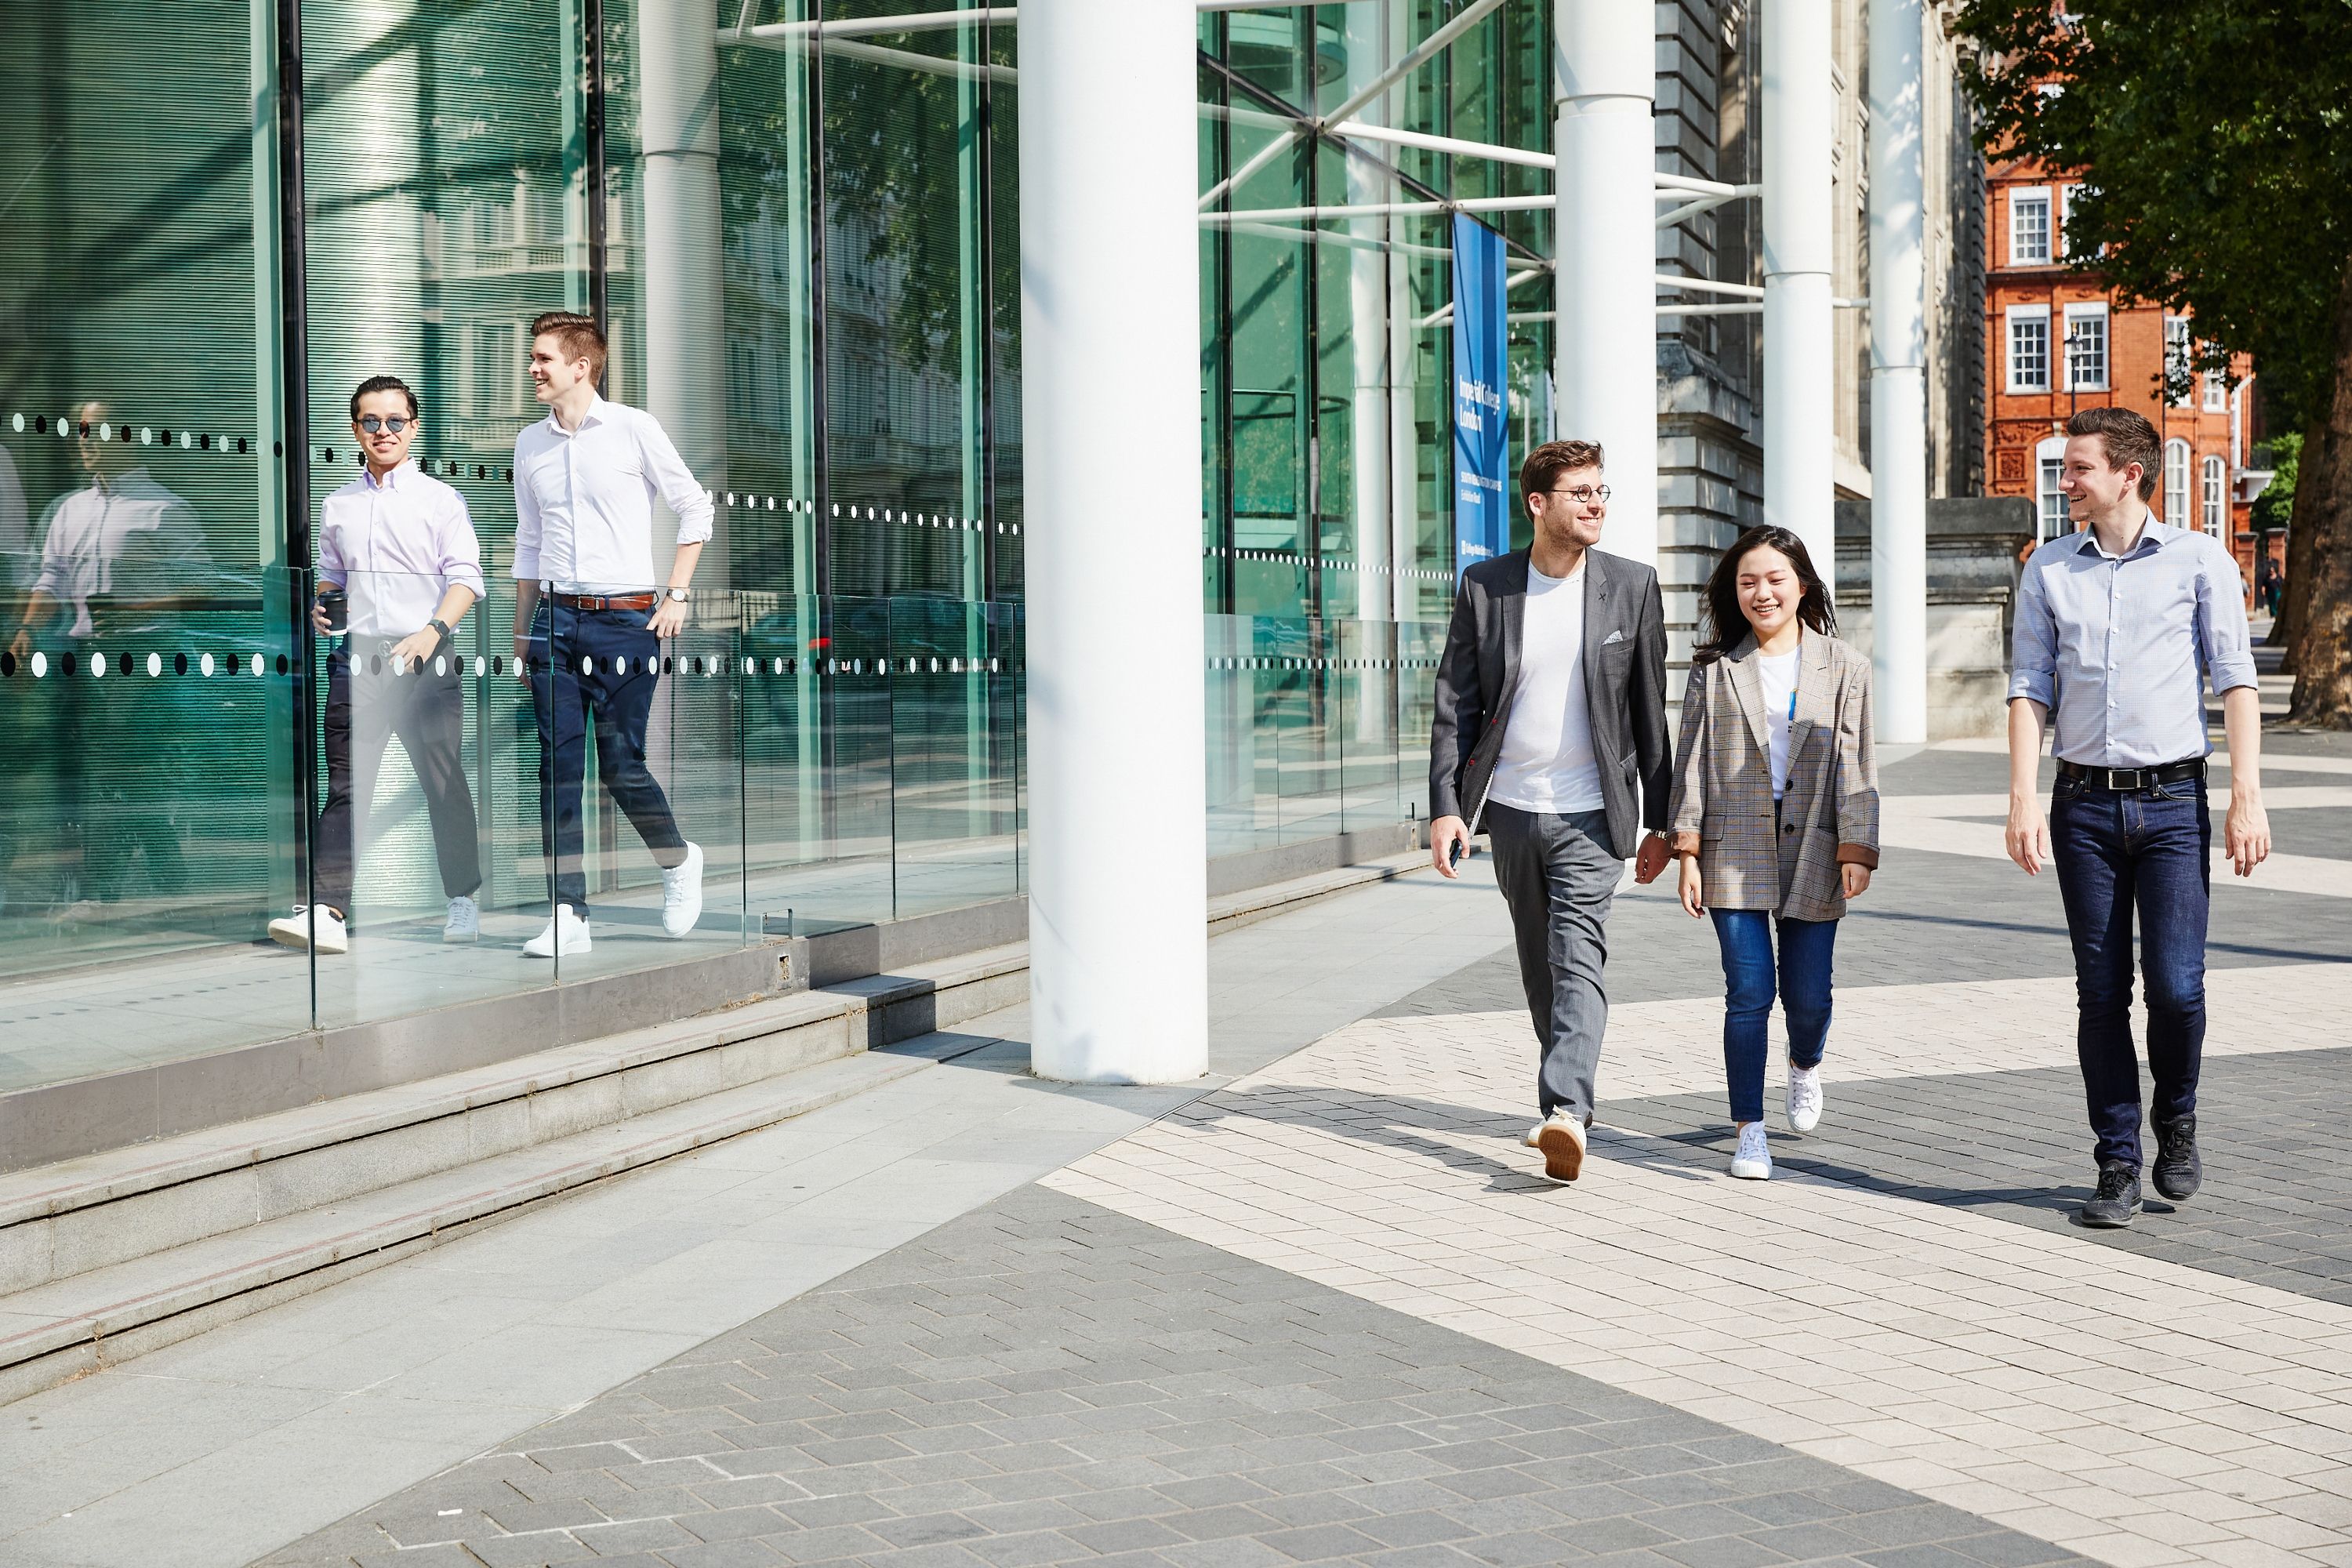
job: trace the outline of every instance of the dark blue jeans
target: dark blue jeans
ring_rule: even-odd
[[[2097,1162],[2140,1165],[2141,1084],[2131,1029],[2135,909],[2148,1011],[2147,1057],[2154,1087],[2151,1111],[2159,1121],[2194,1111],[2205,1026],[2204,964],[2210,892],[2210,816],[2201,779],[2120,795],[2084,780],[2059,778],[2050,813],[2053,856],[2064,904],[2076,970],[2078,999],[2078,1051]]]
[[[1777,993],[1787,1019],[1791,1064],[1811,1068],[1822,1060],[1832,1009],[1832,961],[1837,922],[1777,918],[1763,910],[1712,909],[1709,912],[1718,939],[1727,987],[1723,1039],[1730,1112],[1735,1123],[1763,1119],[1763,1082],[1769,1047],[1769,1017]],[[1779,949],[1777,967],[1774,942],[1776,925]]]
[[[646,766],[645,733],[658,680],[659,642],[646,627],[646,611],[577,611],[541,603],[532,624],[530,677],[540,735],[543,844],[551,866],[551,898],[587,914],[582,802],[587,736],[593,726],[599,778],[661,866],[675,867],[685,859],[685,843],[662,787]],[[551,627],[554,658],[549,658]]]

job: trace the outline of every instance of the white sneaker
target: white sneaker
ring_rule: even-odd
[[[1540,1148],[1539,1136],[1546,1123],[1539,1121],[1531,1126],[1523,1136],[1523,1143],[1529,1148]]]
[[[1772,1171],[1766,1128],[1761,1121],[1747,1124],[1740,1130],[1737,1150],[1731,1162],[1730,1173],[1736,1178],[1747,1180],[1769,1180]]]
[[[1810,1132],[1818,1125],[1823,1109],[1823,1093],[1821,1064],[1809,1068],[1796,1067],[1792,1062],[1789,1068],[1785,1100],[1787,1122],[1792,1131],[1801,1133]]]
[[[1545,1158],[1545,1174],[1551,1180],[1567,1184],[1577,1180],[1587,1148],[1587,1132],[1581,1118],[1565,1110],[1556,1110],[1535,1130],[1534,1141]]]
[[[328,908],[296,905],[289,915],[268,922],[268,932],[274,941],[295,949],[309,949],[321,953],[337,954],[348,952],[348,931],[344,920]]]
[[[525,944],[523,952],[526,956],[543,958],[589,952],[592,945],[589,921],[570,905],[558,905],[555,915],[542,931]]]
[[[480,937],[478,904],[471,896],[457,896],[448,900],[446,920],[442,937],[443,942],[454,944],[477,942]]]
[[[694,929],[702,909],[702,875],[704,857],[698,845],[688,843],[686,858],[677,867],[663,870],[664,904],[663,923],[667,936],[682,939]]]

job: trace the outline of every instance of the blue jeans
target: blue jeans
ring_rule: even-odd
[[[1769,1047],[1769,1017],[1777,993],[1788,1022],[1790,1063],[1802,1068],[1817,1066],[1823,1057],[1832,1008],[1832,961],[1837,922],[1779,918],[1762,910],[1715,909],[1709,911],[1718,939],[1727,987],[1723,1039],[1730,1112],[1735,1123],[1763,1119],[1763,1080]],[[1776,973],[1774,928],[1777,924],[1779,952]]]
[[[2159,1122],[2194,1110],[2205,1027],[2204,955],[2209,910],[2211,823],[2201,779],[2123,794],[2062,775],[2050,811],[2051,843],[2074,956],[2078,998],[2078,1052],[2098,1163],[2140,1165],[2141,1088],[2131,1029],[2134,916],[2137,908],[2148,1013],[2147,1056],[2155,1089],[2149,1110]]]
[[[530,679],[540,734],[543,840],[551,872],[551,898],[587,915],[582,795],[587,738],[593,724],[599,777],[660,865],[670,868],[686,859],[685,845],[666,795],[646,764],[646,731],[658,677],[647,661],[659,661],[659,645],[642,611],[585,611],[541,603],[531,628]],[[555,658],[549,658],[551,621]],[[625,669],[614,670],[615,658],[625,659]]]

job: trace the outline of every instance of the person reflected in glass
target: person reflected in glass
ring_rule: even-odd
[[[1768,1180],[1772,1167],[1762,1109],[1769,1016],[1777,994],[1788,1023],[1789,1054],[1784,1110],[1790,1131],[1810,1132],[1823,1112],[1822,1063],[1832,1014],[1832,959],[1838,921],[1868,887],[1880,858],[1870,660],[1839,638],[1826,587],[1798,535],[1769,525],[1748,529],[1717,562],[1704,593],[1706,637],[1696,647],[1682,705],[1672,820],[1680,904],[1690,916],[1713,920],[1726,980],[1723,1051],[1737,1143],[1729,1173],[1739,1179]]]
[[[658,680],[661,641],[677,636],[686,623],[693,572],[713,529],[713,503],[657,421],[646,412],[605,401],[596,391],[607,353],[604,332],[586,316],[553,311],[535,319],[529,366],[536,398],[551,414],[517,436],[513,471],[517,510],[515,658],[532,692],[541,741],[542,828],[554,909],[546,929],[524,946],[527,956],[552,957],[590,952],[582,805],[586,742],[593,725],[600,780],[634,826],[662,872],[665,932],[678,939],[692,931],[701,910],[703,853],[682,836],[667,795],[646,763],[646,732]],[[665,590],[653,590],[653,501],[658,496],[678,518],[675,557]]]
[[[330,654],[324,736],[329,790],[314,830],[313,900],[268,923],[269,935],[282,944],[329,954],[347,952],[355,865],[386,743],[396,735],[419,782],[431,826],[446,911],[441,940],[456,944],[478,941],[479,841],[477,815],[465,771],[462,664],[452,645],[456,626],[485,592],[478,543],[463,495],[408,460],[422,422],[415,393],[396,376],[377,375],[361,383],[349,403],[364,471],[321,502],[318,548],[319,592],[311,608],[314,629],[340,639]]]
[[[71,411],[75,458],[87,481],[53,500],[41,520],[39,561],[8,649],[21,664],[41,645],[72,658],[75,671],[89,670],[94,660],[129,658],[128,640],[173,629],[178,612],[203,605],[218,584],[205,531],[189,503],[154,479],[135,451],[139,442],[103,400],[90,400]],[[58,689],[58,767],[64,821],[79,844],[79,870],[67,872],[60,913],[68,923],[98,919],[121,907],[142,861],[153,896],[169,900],[185,892],[187,873],[171,798],[158,787],[144,707],[121,689],[77,679]]]

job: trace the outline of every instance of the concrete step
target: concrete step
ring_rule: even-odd
[[[956,1046],[877,1058],[871,1048],[919,1038],[1027,999],[1027,946],[1015,943],[474,1068],[0,1176],[0,1402],[5,1402],[330,1283],[574,1188],[815,1109],[929,1065]],[[1211,931],[1230,929],[1403,873],[1423,862],[1408,854],[1213,899],[1206,912]]]

